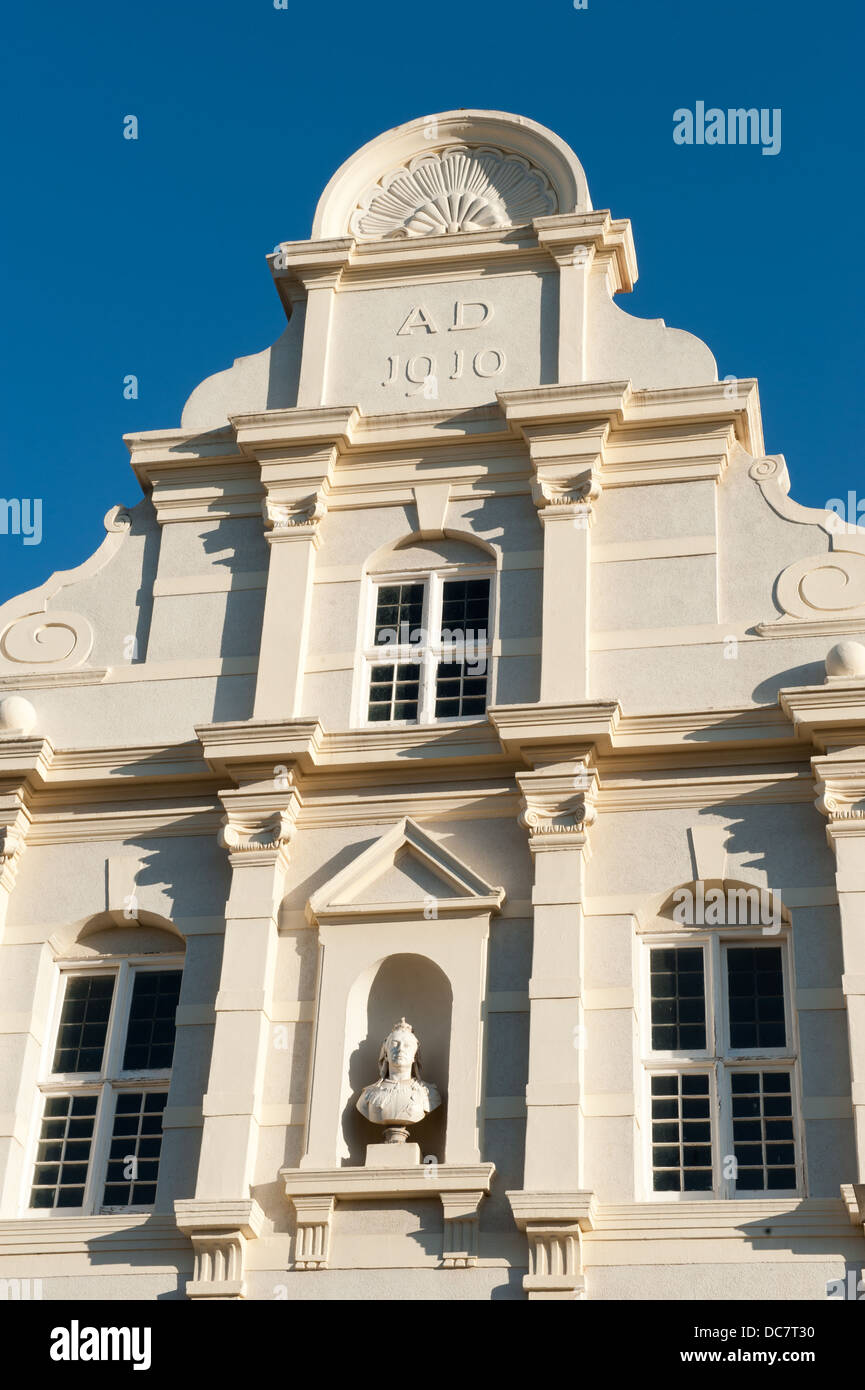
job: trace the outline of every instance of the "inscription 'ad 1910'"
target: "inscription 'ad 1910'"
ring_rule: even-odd
[[[472,373],[480,378],[496,377],[504,371],[506,361],[504,351],[487,346],[476,349],[442,344],[441,350],[434,352],[416,352],[407,344],[407,351],[388,355],[386,375],[382,384],[386,387],[404,385],[405,396],[421,395],[426,399],[439,399],[440,369],[447,380],[460,380],[464,374]],[[456,300],[450,320],[442,329],[428,307],[423,304],[414,305],[396,330],[397,336],[410,338],[416,334],[424,334],[424,339],[441,334],[476,330],[488,326],[494,315],[493,305],[485,302]]]

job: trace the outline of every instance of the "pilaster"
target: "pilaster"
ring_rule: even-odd
[[[829,679],[825,685],[780,691],[780,703],[793,721],[798,735],[822,751],[810,760],[815,780],[817,809],[826,817],[826,835],[835,857],[835,875],[841,930],[843,961],[842,987],[845,999],[848,1034],[856,1161],[855,1184],[865,1183],[865,690],[860,680],[837,681]]]
[[[356,415],[354,408],[308,409],[300,408],[234,418],[240,450],[258,459],[264,493],[263,512],[270,555],[254,709],[254,718],[290,718],[300,713],[304,671],[313,594],[315,557],[320,544],[320,527],[326,511],[334,469],[341,448],[346,447]]]
[[[585,861],[588,853],[588,830],[595,818],[596,775],[586,758],[550,764],[532,772],[516,774],[524,805],[519,821],[529,832],[529,847],[534,860],[532,973],[529,985],[530,1013],[529,1072],[526,1096],[527,1118],[524,1184],[527,1190],[572,1189],[579,1187],[581,1147],[581,1092],[584,1025],[582,995],[582,940]],[[557,1058],[554,1075],[549,1064],[552,1057]]]
[[[837,756],[812,759],[818,794],[816,806],[827,818],[826,834],[836,860],[836,881],[841,929],[844,972],[842,982],[847,1017],[856,1157],[856,1182],[865,1182],[865,759],[840,760]]]
[[[270,782],[221,794],[226,814],[221,840],[229,855],[232,878],[226,913],[225,936],[208,1090],[204,1100],[204,1124],[196,1199],[234,1201],[248,1198],[258,1138],[258,1122],[269,1033],[277,941],[277,917],[288,860],[288,846],[299,804],[292,768]]]
[[[540,704],[555,704],[588,698],[590,569],[591,559],[590,531],[594,516],[593,505],[601,495],[601,469],[612,422],[611,413],[587,414],[576,398],[571,402],[573,414],[562,413],[561,402],[548,400],[542,393],[514,392],[500,394],[499,399],[506,416],[527,442],[533,474],[532,495],[544,532],[542,643]],[[562,269],[562,273],[587,274],[586,267],[575,262]],[[577,255],[574,246],[569,243],[571,257]],[[589,258],[592,250],[582,247]]]

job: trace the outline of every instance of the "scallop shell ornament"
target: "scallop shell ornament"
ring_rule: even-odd
[[[350,232],[360,239],[406,238],[480,231],[531,222],[533,218],[556,212],[557,198],[545,174],[523,158],[491,147],[469,147],[457,145],[438,151],[426,151],[412,159],[407,165],[388,174],[366,194],[350,219]]]

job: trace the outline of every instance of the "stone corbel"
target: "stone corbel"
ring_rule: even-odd
[[[542,1193],[515,1191],[507,1193],[516,1225],[527,1234],[529,1250],[529,1272],[522,1282],[530,1301],[543,1300],[572,1301],[585,1299],[585,1281],[582,1263],[582,1233],[594,1229],[596,1213],[596,1200],[592,1192]]]
[[[815,777],[816,807],[828,820],[827,832],[844,822],[859,823],[859,829],[865,833],[865,761],[857,759],[837,760],[831,757],[820,758],[816,757],[811,760]]]
[[[452,1269],[473,1267],[477,1265],[479,1237],[479,1207],[484,1194],[480,1191],[465,1193],[441,1193],[444,1226],[443,1267]]]
[[[274,789],[266,791],[241,790],[223,792],[220,798],[225,809],[225,815],[220,834],[220,843],[228,850],[231,864],[246,863],[256,859],[269,861],[286,850],[293,836],[300,803],[293,769],[281,765],[274,769]]]
[[[10,893],[14,885],[30,822],[30,816],[19,795],[15,792],[0,794],[0,887]]]
[[[266,497],[262,507],[266,528],[266,539],[270,542],[290,540],[311,540],[316,550],[320,547],[319,526],[327,511],[327,489],[324,484],[317,492],[295,501],[282,501],[273,496]]]
[[[175,1200],[174,1209],[178,1229],[191,1239],[194,1255],[193,1279],[187,1282],[186,1295],[191,1299],[241,1300],[246,1296],[243,1276],[246,1244],[260,1235],[264,1218],[260,1207],[254,1199],[235,1201],[204,1201],[196,1199]]]
[[[570,521],[576,525],[588,527],[593,519],[593,504],[601,495],[601,483],[590,469],[570,479],[557,479],[538,477],[531,485],[532,500],[539,512],[542,525],[549,519]]]
[[[523,807],[518,822],[529,831],[529,848],[534,851],[571,844],[581,849],[587,847],[587,833],[596,818],[597,774],[585,757],[567,765],[560,764],[551,769],[515,775],[523,797]]]
[[[865,1183],[841,1184],[840,1190],[851,1224],[865,1229]]]
[[[327,1268],[329,1256],[335,1198],[330,1194],[305,1196],[295,1195],[292,1200],[296,1215],[296,1240],[294,1265],[297,1270],[314,1270]]]

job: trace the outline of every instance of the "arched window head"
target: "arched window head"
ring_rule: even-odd
[[[459,539],[445,539],[389,548],[374,557],[367,570],[360,681],[362,704],[361,723],[428,724],[483,717],[491,695],[492,620],[495,601],[495,564],[487,551]]]

